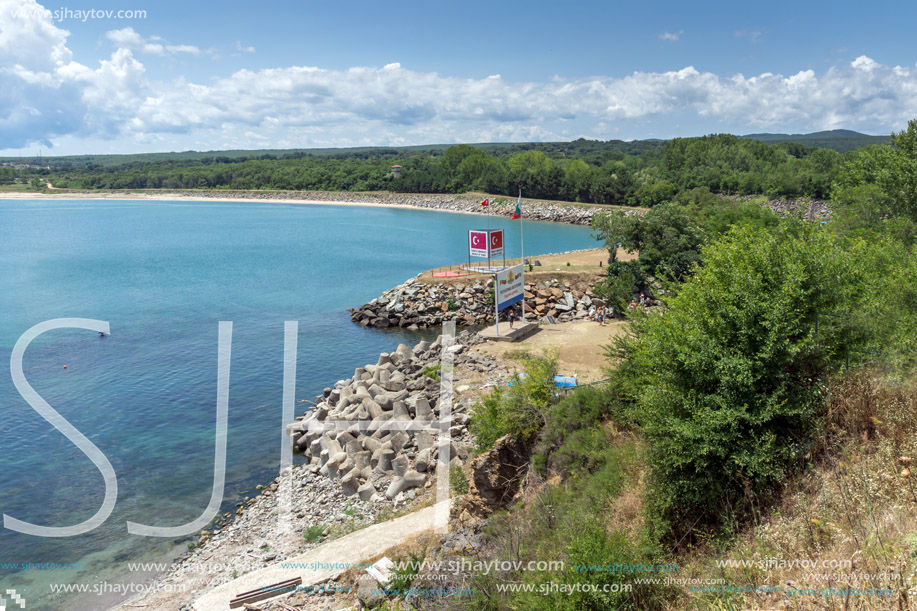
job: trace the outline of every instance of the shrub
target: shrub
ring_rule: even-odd
[[[316,543],[322,536],[327,528],[327,524],[316,524],[308,527],[304,532],[304,538],[307,543]]]
[[[536,455],[532,458],[543,475],[550,469],[564,473],[592,472],[601,465],[608,448],[609,436],[604,423],[607,419],[613,421],[612,426],[626,428],[631,424],[630,403],[622,391],[618,378],[613,378],[610,384],[599,386],[586,386],[576,389],[548,411],[547,423],[536,447]]]
[[[492,517],[485,528],[486,549],[492,558],[517,558],[521,560],[564,560],[563,570],[530,570],[519,573],[499,572],[477,577],[472,583],[481,596],[475,596],[476,609],[517,609],[555,611],[664,608],[659,603],[664,592],[659,586],[633,584],[633,590],[626,589],[635,577],[622,572],[577,570],[577,566],[646,565],[659,563],[663,557],[656,543],[640,536],[641,526],[634,524],[634,542],[630,541],[629,532],[608,524],[615,513],[618,496],[627,489],[638,486],[640,451],[633,440],[610,446],[606,439],[599,468],[592,473],[583,472],[561,484],[545,487],[526,505]],[[494,585],[509,581],[533,585],[533,591],[501,592]],[[564,592],[544,592],[539,589],[545,583],[564,584],[571,590]],[[576,584],[595,585],[596,589],[570,588]]]
[[[858,338],[854,317],[844,314],[862,291],[862,275],[854,263],[866,252],[862,244],[854,244],[845,251],[839,240],[820,227],[799,228],[795,224],[770,233],[738,227],[702,251],[706,265],[684,284],[663,315],[641,315],[635,322],[636,339],[622,341],[622,353],[631,357],[630,374],[635,376],[640,420],[650,447],[650,507],[659,536],[681,537],[694,525],[720,527],[750,510],[775,490],[812,446],[824,374],[842,363],[844,353]]]
[[[439,381],[440,379],[439,373],[441,369],[441,363],[437,363],[437,364],[424,367],[422,371],[423,375],[432,379],[435,381]]]
[[[469,493],[469,483],[461,467],[459,466],[455,466],[450,469],[450,487],[453,493],[459,496]]]
[[[407,557],[400,562],[402,568],[394,568],[389,582],[385,588],[393,592],[403,592],[409,589],[417,575],[419,569],[425,558],[427,549],[420,552],[410,552]]]
[[[539,356],[522,356],[524,373],[514,375],[511,386],[504,388],[497,387],[474,406],[469,428],[476,438],[476,446],[479,452],[491,447],[497,439],[508,434],[523,442],[530,440],[544,424],[546,411],[553,402],[555,389],[554,380],[557,370],[557,352],[549,352]]]

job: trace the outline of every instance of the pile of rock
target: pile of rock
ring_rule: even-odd
[[[798,217],[809,222],[827,220],[831,214],[827,202],[820,200],[799,199],[791,200],[769,200],[765,205],[782,217]]]
[[[432,343],[423,340],[413,348],[402,344],[392,353],[382,353],[376,363],[357,368],[352,378],[339,381],[319,397],[315,408],[289,427],[294,444],[309,460],[309,470],[339,482],[344,496],[357,496],[364,501],[401,501],[415,497],[417,488],[429,487],[435,472],[440,449],[436,426],[449,431],[451,437],[450,462],[459,465],[467,453],[467,426],[470,419],[465,401],[455,401],[451,415],[441,419],[439,402],[440,388],[438,368],[443,350],[441,336]],[[478,336],[466,332],[459,335],[451,347],[455,367],[464,362],[480,370],[489,370],[479,356],[463,356],[467,347],[481,341]]]
[[[381,296],[351,311],[351,321],[365,326],[377,328],[399,327],[413,330],[441,325],[443,321],[455,321],[457,325],[471,326],[485,324],[494,320],[492,279],[465,284],[427,284],[416,277],[399,286],[384,292]],[[560,321],[586,318],[591,307],[605,305],[593,292],[594,283],[578,282],[563,282],[556,280],[525,284],[526,317],[529,321],[551,316]]]

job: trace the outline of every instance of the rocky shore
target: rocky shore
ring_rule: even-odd
[[[402,327],[411,330],[439,326],[445,321],[455,321],[457,325],[470,326],[486,324],[494,321],[493,280],[472,279],[467,282],[430,284],[419,280],[419,276],[383,293],[380,297],[351,311],[351,320],[364,326],[376,328]],[[533,321],[552,315],[558,322],[588,318],[590,308],[606,305],[604,301],[593,293],[594,283],[581,281],[562,281],[554,279],[524,285],[525,319]]]
[[[393,352],[380,354],[376,362],[356,368],[352,377],[338,381],[316,398],[315,407],[302,415],[289,428],[298,456],[292,471],[292,505],[291,528],[285,531],[278,520],[280,478],[258,488],[258,493],[237,503],[236,509],[222,514],[165,573],[150,583],[147,591],[117,608],[128,609],[137,606],[191,610],[191,602],[202,593],[249,572],[304,553],[330,537],[336,537],[433,500],[439,447],[435,430],[410,430],[412,423],[440,420],[440,367],[443,347],[441,336],[432,342],[422,341],[413,347],[401,344]],[[465,330],[455,336],[452,346],[454,389],[452,412],[444,424],[451,436],[451,467],[461,467],[469,460],[472,440],[467,429],[474,400],[493,386],[507,384],[512,370],[489,356],[469,349],[483,340],[476,334]],[[310,423],[332,422],[344,423],[344,430],[311,431]],[[398,420],[395,430],[379,430],[381,424]],[[258,606],[267,609],[279,608],[266,601]]]
[[[481,205],[482,197],[462,194],[424,194],[365,192],[278,191],[232,191],[204,190],[198,191],[171,191],[164,195],[230,200],[299,201],[353,203],[411,207],[434,210],[480,214],[485,212]],[[598,211],[620,208],[597,205],[536,200],[523,200],[524,213],[527,220],[555,222],[591,226],[592,215]],[[485,213],[500,216],[511,216],[515,209],[517,199],[513,198],[496,197],[488,207]],[[638,209],[627,209],[636,213]]]

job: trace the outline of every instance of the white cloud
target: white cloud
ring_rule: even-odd
[[[684,32],[684,30],[680,30],[676,33],[668,32],[669,31],[664,32],[659,35],[659,39],[664,40],[662,41],[677,42],[680,38],[680,37]]]
[[[185,53],[193,55],[198,55],[202,52],[198,47],[191,45],[166,45],[166,50],[171,53]]]
[[[736,37],[744,38],[748,38],[752,43],[757,44],[760,40],[762,33],[756,30],[738,30],[734,33]]]
[[[142,37],[131,27],[127,27],[122,29],[108,31],[105,36],[119,47],[134,48],[140,47],[143,43]]]
[[[252,46],[243,46],[241,41],[237,40],[234,45],[236,50],[239,53],[233,54],[238,56],[239,54],[243,53],[255,53],[256,49]]]
[[[581,134],[604,138],[661,133],[660,125],[695,125],[698,133],[724,130],[724,126],[750,131],[811,131],[841,127],[877,133],[899,129],[917,114],[917,67],[883,65],[866,56],[819,73],[807,69],[794,74],[720,75],[689,67],[663,72],[636,72],[626,77],[554,78],[541,82],[513,82],[496,75],[478,79],[415,71],[398,64],[333,70],[304,66],[238,71],[226,77],[195,83],[180,77],[168,82],[151,81],[136,53],[153,44],[162,47],[162,53],[194,53],[197,47],[167,44],[159,39],[144,38],[129,27],[107,33],[118,49],[94,69],[74,61],[66,43],[69,34],[41,16],[7,27],[0,33],[0,139],[10,150],[34,143],[118,140],[122,148],[208,148],[267,146],[337,146],[474,141],[552,140]],[[0,0],[0,10],[35,4],[26,0]]]
[[[131,27],[108,31],[105,36],[120,49],[128,49],[159,56],[173,55],[182,53],[198,56],[202,52],[198,47],[191,45],[178,45],[164,44],[161,36],[153,35],[145,39]]]

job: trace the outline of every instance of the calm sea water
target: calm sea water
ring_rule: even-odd
[[[8,369],[13,345],[29,327],[53,318],[76,317],[109,321],[112,335],[102,338],[89,330],[52,330],[36,339],[25,352],[24,371],[33,388],[108,457],[118,476],[118,502],[107,522],[89,534],[67,538],[38,538],[0,528],[0,589],[14,588],[25,597],[29,609],[71,609],[84,596],[50,594],[49,583],[96,584],[125,578],[128,562],[147,562],[172,555],[188,542],[128,535],[125,521],[156,525],[180,525],[197,518],[209,502],[212,486],[218,322],[233,321],[227,472],[224,512],[259,483],[274,478],[279,464],[284,320],[300,321],[296,399],[313,399],[322,389],[402,342],[412,345],[421,338],[417,333],[368,330],[350,322],[346,308],[359,305],[423,270],[466,260],[466,230],[486,226],[485,217],[418,210],[216,202],[205,203],[72,200],[0,200],[0,365],[5,371],[0,377],[0,513],[40,525],[61,526],[82,522],[95,514],[105,494],[102,476],[86,456],[35,412],[16,391]],[[557,252],[596,246],[587,228],[527,221],[525,229],[526,252]],[[507,228],[508,256],[519,256],[518,222],[492,218],[491,226]],[[83,563],[81,570],[17,570],[2,563]]]

